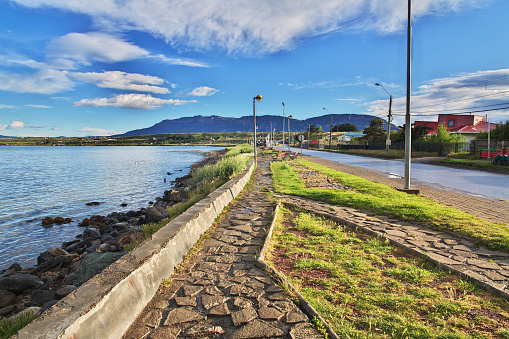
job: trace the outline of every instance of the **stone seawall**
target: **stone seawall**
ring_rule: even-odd
[[[14,338],[67,338],[71,339],[86,338],[120,338],[139,313],[156,293],[162,280],[169,277],[177,266],[203,233],[211,226],[215,219],[223,210],[242,190],[249,180],[254,169],[254,164],[251,164],[246,172],[237,176],[210,194],[204,199],[173,220],[135,249],[124,256],[55,305],[40,317],[20,331]]]

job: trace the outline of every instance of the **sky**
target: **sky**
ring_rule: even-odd
[[[406,105],[407,0],[222,0],[2,0],[0,4],[0,135],[24,137],[37,136],[107,136],[147,127],[164,120],[200,115],[209,116],[239,117],[253,114],[253,98],[261,94],[264,99],[256,104],[256,115],[282,115],[284,102],[285,114],[301,120],[326,114],[370,114],[381,117],[387,117],[390,94],[393,98],[394,124],[403,125]],[[509,0],[414,0],[412,6],[412,55],[411,108],[412,120],[437,120],[438,113],[453,113],[487,115],[492,123],[509,121],[509,19]]]

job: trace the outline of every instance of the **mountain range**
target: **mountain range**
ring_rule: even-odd
[[[215,116],[217,115],[185,117],[175,119],[166,119],[150,127],[130,131],[120,135],[115,135],[118,137],[148,135],[172,133],[202,133],[235,132],[253,132],[254,128],[253,116],[245,116],[238,118]],[[300,132],[307,131],[309,125],[321,126],[324,131],[329,131],[331,124],[331,115],[322,115],[324,116],[315,117],[304,120],[290,119],[290,128],[292,132]],[[348,123],[355,124],[360,131],[367,127],[373,118],[380,119],[374,116],[363,114],[332,114],[332,125]],[[283,127],[283,117],[274,115],[256,116],[258,129],[257,133],[269,132],[271,127],[277,131],[282,131]],[[285,116],[285,131],[288,131],[288,118]],[[395,125],[391,124],[391,129],[398,129]],[[384,129],[387,125],[384,119]]]

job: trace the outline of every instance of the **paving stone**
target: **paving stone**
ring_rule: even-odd
[[[203,307],[208,310],[209,309],[213,307],[217,306],[229,300],[229,297],[221,296],[206,295],[202,295],[202,299],[201,297]]]
[[[385,230],[386,233],[392,236],[403,238],[407,237],[407,233],[401,231],[395,230]]]
[[[223,279],[225,280],[222,280],[217,283],[217,287],[222,288],[227,288],[235,284],[233,283],[235,282],[233,282],[229,280]]]
[[[474,256],[476,255],[471,252],[462,251],[458,250],[449,250],[449,253],[459,256],[463,256],[464,257],[469,258],[476,257]]]
[[[197,302],[196,297],[175,297],[175,301],[178,306],[193,306],[193,307],[197,305]]]
[[[146,338],[150,335],[152,328],[145,326],[139,326],[135,328],[129,333],[131,335],[124,337],[127,339],[142,339]]]
[[[499,269],[500,267],[499,265],[494,262],[492,262],[485,260],[472,259],[468,259],[467,262],[469,265],[473,265],[484,269]]]
[[[268,299],[274,301],[276,301],[287,300],[289,297],[286,293],[282,292],[278,292],[280,293],[275,293],[268,296]]]
[[[308,322],[309,320],[307,316],[299,310],[294,310],[287,313],[286,316],[285,322],[288,323],[293,323]]]
[[[166,327],[161,327],[157,329],[147,338],[150,339],[176,339],[180,331],[180,330],[174,328]]]
[[[153,299],[151,305],[156,308],[163,309],[167,308],[169,305],[169,300],[161,298],[155,298],[157,299]]]
[[[230,245],[226,245],[222,247],[221,250],[222,253],[229,253],[231,254],[236,253],[238,252],[238,248],[234,246]]]
[[[241,248],[239,252],[243,254],[254,254],[258,253],[259,249],[259,246],[245,246]]]
[[[222,334],[225,332],[223,328],[219,326],[213,326],[212,324],[204,323],[200,323],[186,330],[185,334],[183,335],[186,337],[199,337],[212,336]]]
[[[240,295],[244,286],[237,284],[236,284],[232,286],[230,290],[230,295]]]
[[[187,285],[183,287],[185,296],[194,296],[198,294],[203,290],[203,286],[199,286]]]
[[[447,257],[434,253],[427,253],[427,254],[430,258],[435,260],[441,263],[442,264],[448,265],[451,264],[461,264],[461,263]]]
[[[210,295],[223,295],[223,291],[222,293],[216,286],[207,286],[205,289],[205,293],[209,294]]]
[[[273,286],[269,286],[266,290],[266,292],[282,292],[284,291],[280,286],[276,285],[271,285]]]
[[[430,244],[428,242],[420,240],[408,240],[408,244],[409,243],[415,246],[420,247],[428,247]]]
[[[254,319],[258,317],[258,315],[255,309],[251,308],[246,308],[238,311],[232,312],[231,315],[232,321],[235,326],[238,326],[242,324],[247,323]]]
[[[242,327],[231,334],[228,338],[231,339],[237,339],[246,338],[244,339],[253,338],[263,338],[280,337],[284,335],[283,331],[275,326],[275,324],[257,319]]]
[[[240,231],[236,230],[226,230],[222,232],[225,236],[226,235],[238,237],[239,237],[243,234]]]
[[[210,309],[209,311],[209,315],[218,316],[223,316],[231,314],[227,304],[225,303],[222,304],[217,306]]]
[[[479,255],[491,257],[494,256],[504,258],[508,258],[509,256],[509,254],[497,251],[492,251],[485,248],[479,248],[473,251],[474,252]]]
[[[290,330],[289,334],[291,339],[314,339],[323,338],[323,337],[314,327],[309,324],[299,324]]]
[[[508,280],[507,277],[504,276],[494,271],[486,271],[485,274],[489,279],[496,281],[504,281]]]
[[[471,252],[471,249],[468,247],[464,245],[457,245],[453,246],[454,251],[455,250],[458,250],[466,252]]]
[[[253,303],[249,300],[245,298],[241,297],[235,297],[234,300],[234,306],[236,306],[240,308],[251,308],[253,307]]]
[[[445,250],[449,248],[449,246],[443,243],[436,241],[437,242],[433,242],[433,246],[438,249],[443,249]]]
[[[467,275],[473,278],[483,282],[487,282],[488,281],[487,277],[484,276],[480,274],[475,272],[472,270],[466,270],[462,272],[462,273]]]
[[[232,277],[230,280],[234,282],[242,284],[245,283],[245,282],[250,280],[250,278],[246,276],[240,276],[236,277]]]
[[[204,320],[206,317],[201,314],[201,313],[183,308],[177,308],[170,311],[164,323],[165,326],[171,326],[183,323],[191,322],[195,321]]]
[[[278,320],[282,318],[284,314],[273,307],[263,307],[259,308],[258,313],[260,318],[266,320]]]
[[[155,327],[159,326],[159,324],[162,318],[162,311],[158,309],[154,309],[147,313],[143,318],[142,322],[146,325],[151,327]]]

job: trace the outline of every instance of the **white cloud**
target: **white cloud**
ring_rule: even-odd
[[[27,107],[38,108],[51,108],[50,106],[44,105],[26,104],[28,105],[23,105]]]
[[[14,106],[2,104],[0,104],[0,109],[13,109],[14,107]]]
[[[187,94],[190,96],[195,96],[199,97],[206,96],[210,96],[218,92],[219,90],[209,87],[205,86],[201,86],[194,89],[190,92]]]
[[[5,125],[0,124],[0,130],[19,130],[24,128],[24,122],[18,121],[12,121],[10,125]]]
[[[174,106],[183,105],[189,103],[195,103],[197,100],[190,100],[190,101],[174,99],[164,99],[156,98],[146,94],[124,94],[122,95],[117,95],[111,98],[106,98],[84,99],[74,103],[75,107],[85,106],[102,107],[116,107],[132,109],[152,110],[165,105],[176,105]]]
[[[100,0],[78,1],[44,0],[11,0],[29,7],[44,7],[49,6],[89,15],[95,20],[96,25],[111,29],[139,30],[149,32],[158,37],[162,37],[176,48],[207,49],[218,47],[232,53],[269,53],[292,48],[299,39],[336,31],[366,31],[386,34],[403,30],[406,26],[407,2],[400,0],[323,0],[319,1],[311,0],[260,0],[256,1],[246,0],[223,1],[217,0],[178,1],[162,0]],[[413,2],[412,11],[415,18],[433,14],[442,14],[460,10],[465,7],[481,4],[487,0],[422,0]]]
[[[161,54],[156,54],[158,55],[149,56],[149,58],[152,58],[164,63],[172,65],[178,65],[192,67],[198,67],[207,68],[211,67],[208,64],[201,62],[189,59],[175,58],[169,58]]]
[[[154,76],[145,75],[134,73],[129,73],[117,71],[107,71],[109,72],[97,73],[73,73],[68,76],[73,80],[92,83],[99,87],[141,92],[146,92],[160,94],[166,94],[171,92],[167,88],[158,86],[165,83],[164,79]]]
[[[9,73],[0,73],[0,90],[22,93],[34,93],[51,94],[67,90],[72,89],[73,83],[68,78],[65,71],[55,70],[42,70],[35,73],[25,73],[21,74]]]
[[[70,33],[55,39],[48,46],[48,56],[55,60],[53,63],[64,63],[63,67],[71,67],[72,65],[69,60],[76,62],[83,65],[90,65],[92,60],[107,63],[114,63],[132,60],[147,56],[149,53],[145,50],[118,37],[113,35],[100,32],[90,32],[88,33]]]
[[[509,106],[509,68],[496,70],[482,71],[444,78],[434,79],[418,87],[413,91],[411,99],[411,108],[412,120],[431,120],[436,121],[438,114],[450,114],[459,113],[481,115],[488,114],[492,122],[505,121],[509,119],[509,109],[500,109]],[[403,124],[406,111],[406,95],[405,97],[393,98],[392,111],[395,115],[395,124]],[[388,99],[368,103],[368,111],[376,115],[385,116],[388,111]]]
[[[79,130],[76,130],[76,132],[81,133],[92,136],[107,136],[119,134],[122,134],[122,132],[113,130],[109,130],[98,128],[86,127]]]

